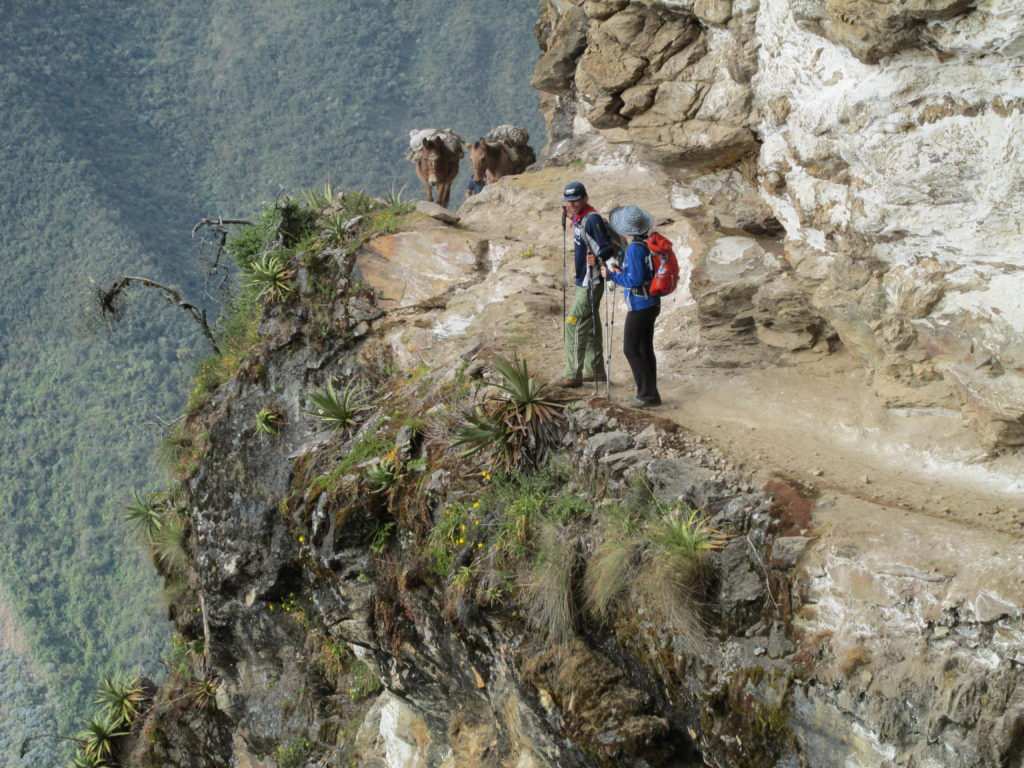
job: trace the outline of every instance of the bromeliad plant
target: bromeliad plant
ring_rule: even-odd
[[[366,410],[371,406],[365,401],[366,395],[362,386],[349,382],[339,394],[335,389],[332,382],[328,381],[323,391],[314,391],[308,394],[308,400],[316,410],[306,410],[305,412],[320,419],[326,429],[339,430],[344,431],[354,424],[356,415],[361,412]]]
[[[135,503],[126,506],[124,518],[131,528],[144,537],[147,542],[152,543],[163,522],[164,517],[168,510],[168,499],[166,494],[157,492],[150,493],[143,499],[137,491],[133,491]]]
[[[256,414],[255,423],[257,431],[262,434],[272,435],[277,434],[279,426],[283,423],[283,416],[280,411],[268,407],[264,407]]]
[[[78,735],[78,739],[83,743],[82,752],[86,758],[90,758],[98,763],[105,760],[111,756],[115,739],[128,733],[123,724],[117,722],[108,714],[98,714],[93,717]]]
[[[302,194],[307,207],[312,211],[321,211],[333,204],[335,197],[335,191],[332,183],[328,179],[324,184],[322,191],[314,189],[304,191]]]
[[[370,487],[370,492],[374,494],[384,494],[393,488],[404,473],[403,462],[392,454],[383,458],[377,463],[367,468],[364,474]]]
[[[246,277],[247,284],[255,290],[259,299],[266,303],[273,301],[281,302],[295,290],[293,280],[295,273],[295,269],[289,265],[286,253],[280,250],[275,250],[261,255],[250,263]]]
[[[531,470],[544,465],[560,437],[564,405],[547,399],[549,387],[540,383],[529,374],[525,360],[516,358],[512,361],[499,357],[493,361],[493,367],[502,377],[502,381],[494,385],[504,394],[492,398],[464,417],[465,423],[455,436],[454,445],[467,447],[460,454],[466,456],[488,450],[493,468],[506,473]]]
[[[105,713],[111,721],[118,725],[130,725],[138,715],[140,706],[146,697],[146,692],[142,685],[140,676],[127,677],[117,674],[113,678],[104,676],[98,689],[94,703],[102,706]]]
[[[92,757],[79,750],[68,765],[72,768],[104,768],[105,762],[99,758]]]

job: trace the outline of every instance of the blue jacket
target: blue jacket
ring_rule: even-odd
[[[605,259],[611,256],[614,250],[608,234],[607,226],[593,207],[587,206],[581,213],[572,219],[574,245],[575,286],[583,287],[587,272],[588,266],[586,262],[587,252],[591,249],[588,240],[598,247],[593,252],[601,259]],[[584,237],[584,226],[588,237]],[[597,271],[598,279],[602,279]]]
[[[660,297],[648,297],[643,294],[643,288],[653,279],[649,250],[642,236],[635,236],[627,248],[622,272],[618,273],[609,272],[611,280],[616,284],[624,288],[625,300],[630,311],[646,309],[655,306],[660,306]]]

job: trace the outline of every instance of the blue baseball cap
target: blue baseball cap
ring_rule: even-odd
[[[585,187],[581,182],[573,181],[566,185],[563,191],[562,202],[577,201],[588,195]]]

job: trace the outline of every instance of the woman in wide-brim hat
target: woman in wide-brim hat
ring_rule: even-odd
[[[628,310],[624,324],[623,351],[632,372],[636,386],[636,395],[631,402],[636,407],[660,406],[661,400],[656,381],[657,368],[653,342],[655,320],[660,313],[660,298],[648,296],[647,291],[653,276],[651,257],[646,242],[646,235],[654,226],[654,219],[648,212],[634,205],[616,207],[609,213],[609,224],[615,232],[630,239],[622,268],[618,270],[613,264],[602,268],[602,273],[622,288]]]

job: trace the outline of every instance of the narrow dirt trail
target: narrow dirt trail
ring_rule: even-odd
[[[652,412],[704,437],[758,488],[773,477],[795,480],[821,493],[839,493],[883,506],[950,520],[1013,537],[1024,535],[1024,452],[988,458],[959,411],[939,408],[890,408],[872,391],[867,371],[842,350],[832,354],[796,353],[744,357],[706,349],[698,335],[693,301],[684,287],[664,305],[655,336],[663,405]],[[559,202],[562,185],[575,178],[586,182],[592,203],[605,212],[613,206],[632,202],[648,209],[673,240],[682,263],[707,240],[714,211],[680,212],[670,206],[688,193],[685,188],[633,167],[576,169],[552,168],[503,180],[461,208],[462,226],[511,247],[539,253],[558,286],[537,286],[538,293],[559,298],[563,260]],[[499,345],[525,356],[544,379],[553,380],[562,374],[561,316],[501,317],[499,301],[489,308]],[[625,309],[617,295],[612,358],[611,399],[623,405],[633,393],[631,373],[621,351],[621,332]],[[593,389],[580,389],[580,398],[593,397]],[[497,269],[516,269],[510,261]]]

